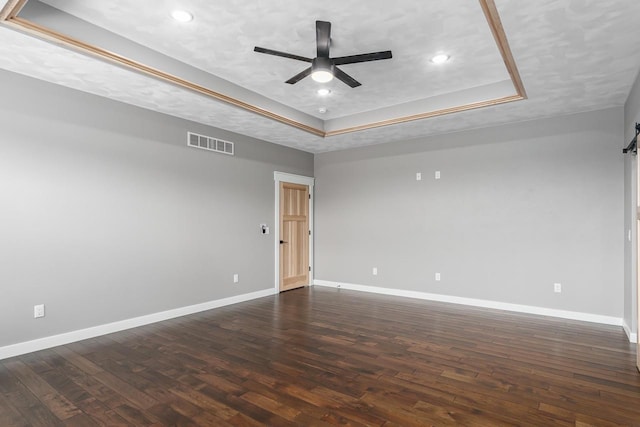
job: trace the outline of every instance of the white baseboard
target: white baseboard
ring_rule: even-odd
[[[200,312],[276,294],[275,288],[263,290],[193,305],[142,316],[106,324],[24,342],[0,347],[0,360],[32,352],[67,344],[78,341],[112,333],[170,319]]]
[[[637,333],[633,333],[632,334],[631,329],[624,319],[622,325],[625,332],[628,338],[631,343],[637,343]]]
[[[555,317],[573,320],[577,320],[609,325],[623,326],[623,320],[619,318],[587,313],[567,311],[547,308],[515,304],[445,295],[378,287],[320,280],[314,280],[314,285],[358,291],[405,297],[419,299],[481,307],[524,313]]]

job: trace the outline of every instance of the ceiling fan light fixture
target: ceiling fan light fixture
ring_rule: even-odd
[[[442,53],[436,55],[431,58],[431,62],[432,62],[435,64],[442,64],[448,62],[450,58],[450,56],[446,54]]]
[[[181,10],[177,9],[171,12],[171,15],[173,19],[179,22],[189,22],[193,20],[193,14],[185,10]]]
[[[316,57],[312,62],[312,71],[311,76],[314,81],[321,83],[326,83],[330,81],[334,78],[333,65],[332,61],[327,57]]]
[[[285,83],[293,85],[310,75],[315,82],[324,83],[331,81],[334,77],[350,87],[355,88],[362,84],[348,74],[341,70],[338,66],[387,59],[392,59],[392,53],[390,50],[339,57],[330,57],[331,33],[331,23],[324,21],[316,21],[316,49],[317,55],[314,59],[285,52],[255,46],[254,51],[260,53],[287,58],[312,64],[286,81]]]
[[[311,76],[314,81],[321,83],[325,83],[331,81],[334,77],[332,73],[330,71],[322,69],[320,69],[312,72]]]

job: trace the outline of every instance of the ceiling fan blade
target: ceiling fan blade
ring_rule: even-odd
[[[286,83],[290,84],[294,84],[311,74],[312,68],[310,67],[303,71],[286,81]]]
[[[344,72],[338,68],[334,66],[334,76],[352,88],[353,88],[357,87],[362,85],[360,83]]]
[[[332,58],[333,63],[336,65],[342,65],[356,63],[372,61],[388,59],[392,58],[392,51],[382,51],[378,52],[371,53],[354,55],[335,58]]]
[[[329,57],[330,43],[331,23],[324,21],[316,21],[316,31],[317,53],[317,57]]]
[[[256,46],[254,49],[255,52],[262,53],[270,55],[278,56],[310,63],[312,62],[312,59],[284,52],[268,49]]]

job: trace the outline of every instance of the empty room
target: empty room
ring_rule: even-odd
[[[164,0],[8,0],[0,1],[0,426],[640,426],[640,379],[638,351],[638,181],[637,142],[640,131],[640,2],[633,0],[408,0],[244,1]]]

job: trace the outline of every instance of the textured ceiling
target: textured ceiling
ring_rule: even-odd
[[[195,13],[196,19],[187,25],[173,22],[168,13],[173,2],[164,2],[165,7],[158,7],[158,0],[110,0],[43,0],[48,4],[91,23],[268,97],[324,119],[351,114],[505,80],[509,78],[479,3],[474,0],[419,1],[411,0],[326,0],[321,3],[292,0],[278,0],[255,2],[240,0],[213,2],[205,0],[182,2],[182,6]],[[312,58],[316,54],[315,19],[331,21],[332,25],[331,56],[343,56],[391,49],[395,57],[389,60],[341,66],[364,85],[354,90],[337,80],[321,86],[308,77],[294,86],[283,82],[310,65],[303,62],[255,53],[253,49],[256,45]],[[429,61],[430,57],[443,50],[452,56],[453,63],[438,67]],[[330,88],[332,95],[322,99],[315,92],[322,86]],[[325,116],[317,113],[320,106],[328,107]]]
[[[171,21],[168,14],[179,2],[142,0],[136,2],[83,0],[46,0],[49,5],[262,96],[313,117],[325,120],[383,108],[402,110],[396,105],[422,99],[448,99],[472,89],[504,81],[509,78],[478,1],[472,0],[408,1],[329,0],[321,7],[293,0],[208,2],[183,0],[179,4],[195,13],[196,19],[186,26]],[[320,137],[178,87],[32,37],[9,28],[0,28],[0,67],[103,96],[311,152],[328,151],[549,116],[623,105],[640,66],[640,33],[631,31],[640,12],[638,0],[536,0],[495,0],[502,22],[529,98],[522,101],[325,138]],[[305,63],[253,53],[253,46],[257,45],[310,57],[314,56],[314,21],[318,19],[332,21],[332,57],[389,49],[395,54],[392,60],[344,66],[364,86],[353,90],[339,82],[331,82],[332,95],[321,99],[314,93],[319,85],[308,78],[293,87],[283,82],[306,67]],[[440,50],[452,55],[452,61],[438,68],[428,58]],[[324,115],[317,113],[321,105],[330,111]]]

